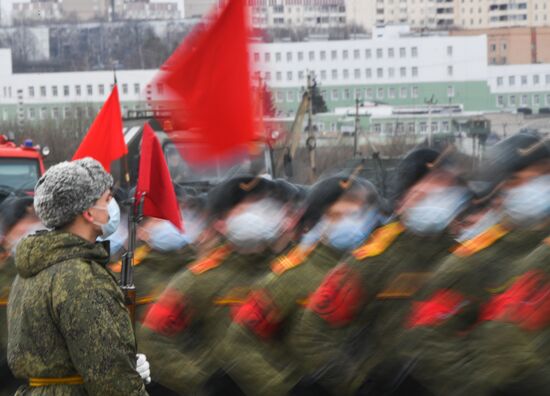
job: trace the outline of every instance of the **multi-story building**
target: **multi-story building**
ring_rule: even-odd
[[[485,34],[488,38],[488,60],[490,64],[518,64],[541,63],[550,63],[550,27],[516,27],[512,28],[479,29],[459,30],[451,31],[450,34],[458,36],[475,35],[480,35]]]
[[[219,0],[184,0],[184,7],[183,16],[186,18],[202,17],[208,14],[213,8],[219,4]]]
[[[4,6],[4,12],[9,13],[11,21],[38,22],[45,22],[55,20],[78,20],[82,21],[95,20],[153,19],[174,19],[181,18],[181,11],[178,6],[178,0],[164,0],[160,1],[148,0],[26,0],[11,0],[11,4]]]
[[[357,98],[370,107],[384,106],[386,114],[377,114],[364,128],[382,131],[393,130],[397,119],[402,120],[407,130],[422,130],[432,115],[436,130],[449,128],[455,110],[478,114],[486,112],[514,112],[523,107],[530,108],[534,113],[550,109],[550,64],[508,65],[490,65],[487,54],[487,36],[428,36],[377,34],[373,39],[337,41],[286,42],[255,44],[250,51],[256,77],[261,77],[270,88],[280,117],[290,117],[294,115],[310,73],[314,75],[332,115],[319,115],[318,119],[332,117],[331,123],[336,124],[334,110],[340,108],[354,108]],[[88,115],[95,114],[109,94],[113,79],[112,72],[37,73],[13,74],[11,67],[11,55],[9,50],[0,50],[0,121],[38,122],[43,119],[57,119],[78,117],[77,108],[84,108]],[[156,70],[120,70],[117,74],[123,111],[143,107],[150,92],[162,91],[163,87],[150,85]],[[402,109],[394,112],[388,109],[393,107]]]

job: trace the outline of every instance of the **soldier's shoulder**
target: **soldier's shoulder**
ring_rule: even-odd
[[[352,252],[352,257],[356,260],[360,261],[365,260],[371,257],[375,257],[383,254],[405,230],[405,227],[399,222],[393,222],[376,229],[368,240],[361,246]]]
[[[229,256],[232,251],[229,245],[223,245],[214,249],[204,256],[189,264],[188,269],[192,274],[197,275],[201,275],[210,271],[218,267],[224,263],[225,259]]]
[[[276,275],[280,276],[284,274],[293,269],[297,268],[306,262],[315,248],[315,245],[307,247],[301,246],[295,247],[287,253],[277,257],[271,263],[271,271]]]

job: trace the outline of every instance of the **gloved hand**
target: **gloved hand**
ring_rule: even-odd
[[[137,354],[136,357],[137,357],[136,370],[140,376],[143,380],[145,384],[150,384],[151,382],[150,371],[150,366],[145,355],[143,354]]]

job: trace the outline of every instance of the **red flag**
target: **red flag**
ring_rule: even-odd
[[[197,141],[197,145],[188,150],[183,145],[185,159],[194,163],[206,162],[227,155],[233,155],[239,149],[246,149],[254,139],[254,107],[252,95],[249,56],[249,31],[247,9],[245,0],[228,0],[221,12],[211,15],[212,22],[208,25],[199,27],[188,37],[163,65],[160,72],[153,81],[158,92],[160,85],[166,93],[160,100],[167,101],[178,108],[178,114],[173,116],[176,124],[193,134],[192,141]]]
[[[94,121],[73,157],[73,160],[80,159],[86,157],[92,157],[101,163],[107,172],[110,172],[111,162],[118,159],[127,154],[127,147],[124,140],[122,119],[118,91],[116,84],[110,95]]]
[[[136,190],[136,198],[138,201],[144,193],[143,215],[167,220],[173,223],[178,229],[183,230],[182,219],[169,171],[161,146],[150,125],[147,122],[144,126],[141,148],[141,154],[139,166],[139,172]]]

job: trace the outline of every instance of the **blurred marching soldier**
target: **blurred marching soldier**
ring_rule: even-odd
[[[50,168],[42,177],[35,188],[34,207],[37,215],[44,225],[53,231],[41,231],[22,240],[17,247],[15,261],[17,275],[10,292],[8,307],[8,363],[15,377],[27,380],[28,384],[21,387],[17,394],[34,395],[146,395],[144,381],[149,381],[149,366],[144,355],[136,357],[135,339],[123,296],[115,281],[105,267],[109,256],[104,246],[95,240],[100,236],[106,237],[117,228],[119,216],[118,206],[111,196],[112,179],[99,162],[89,158],[61,163]]]
[[[271,272],[255,285],[254,290],[234,316],[232,325],[225,340],[226,367],[230,375],[248,395],[284,395],[294,387],[305,373],[300,367],[298,358],[288,343],[292,337],[293,326],[305,307],[310,293],[314,291],[328,270],[334,267],[346,252],[361,243],[378,224],[381,218],[378,195],[374,187],[364,179],[353,177],[332,177],[319,182],[312,187],[306,201],[306,209],[298,229],[310,229],[316,226],[321,229],[319,242],[310,246],[299,246],[272,261]],[[315,388],[315,393],[319,394],[320,390]]]
[[[500,142],[488,149],[474,184],[482,196],[490,199],[487,212],[479,221],[471,226],[475,232],[444,261],[414,304],[406,325],[409,330],[400,349],[403,355],[414,360],[414,376],[437,394],[469,394],[490,395],[519,380],[537,365],[536,345],[526,340],[536,333],[521,333],[521,328],[539,331],[548,323],[548,280],[543,275],[517,279],[519,262],[535,248],[549,232],[550,152],[536,136],[520,133]],[[519,302],[523,308],[522,315],[515,317],[516,323],[501,327],[499,332],[493,332],[494,322],[507,319],[506,308]],[[539,394],[548,394],[549,372],[543,377],[546,390]],[[541,312],[535,312],[541,298],[547,300]],[[502,359],[497,362],[494,358],[498,356]],[[496,345],[505,349],[499,351]]]
[[[20,240],[36,231],[42,227],[33,210],[33,199],[25,195],[21,196],[13,195],[4,200],[0,206],[0,233],[2,238],[0,248],[1,250],[0,257],[0,395],[13,395],[20,384],[20,381],[16,381],[13,377],[7,363],[7,344],[8,338],[7,315],[7,306],[9,293],[11,285],[17,274],[14,259],[14,254],[17,246]]]
[[[148,354],[155,367],[154,378],[162,385],[180,394],[206,393],[211,394],[218,392],[220,387],[229,387],[218,374],[221,368],[217,348],[231,322],[232,311],[244,301],[252,284],[269,270],[268,264],[272,257],[268,250],[271,243],[286,231],[284,203],[273,197],[277,187],[274,182],[258,177],[237,177],[217,186],[209,194],[207,203],[208,229],[216,230],[222,242],[204,256],[189,265],[188,269],[176,275],[147,313],[140,330],[141,349]],[[224,394],[230,394],[230,390],[226,389]]]
[[[375,230],[367,241],[353,251],[350,257],[327,274],[322,283],[309,300],[308,307],[296,328],[295,347],[310,370],[317,373],[323,384],[335,394],[355,394],[361,386],[361,394],[391,394],[399,385],[406,386],[408,394],[421,394],[422,389],[414,384],[401,384],[400,376],[402,368],[393,358],[395,354],[394,346],[412,298],[425,282],[439,261],[446,256],[454,242],[447,230],[453,221],[469,204],[469,192],[460,179],[460,166],[450,158],[430,149],[419,149],[408,154],[397,167],[391,198],[396,208],[397,216]]]

